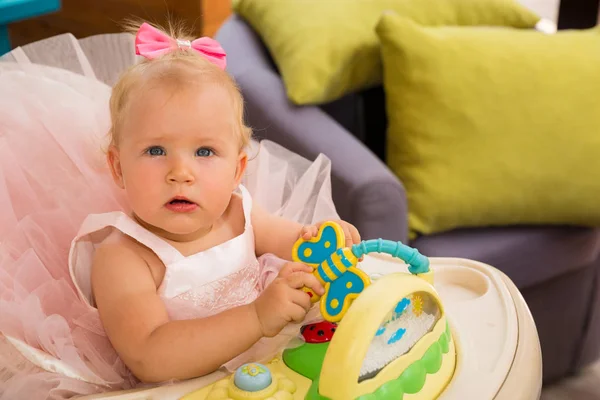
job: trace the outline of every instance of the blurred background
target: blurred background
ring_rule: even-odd
[[[90,36],[94,34],[120,32],[119,22],[130,16],[138,16],[150,21],[161,23],[165,21],[165,16],[170,15],[194,27],[197,34],[213,36],[224,21],[231,13],[231,0],[58,0],[0,0],[0,24],[7,23],[9,36],[13,47],[19,46],[62,33],[70,32],[78,38]],[[558,29],[577,28],[586,28],[596,25],[599,0],[520,0],[520,2],[532,8],[542,16],[558,23]],[[19,3],[24,3],[32,15],[27,15],[27,10],[19,17],[19,21],[8,21],[6,8]]]
[[[194,27],[196,34],[212,36],[231,12],[231,0],[60,0],[0,0],[0,24],[8,22],[8,33],[13,47],[20,46],[59,34],[70,32],[78,38],[104,33],[122,32],[119,25],[125,18],[135,16],[153,22],[164,23],[168,14],[176,19],[185,21],[187,26]],[[10,12],[9,8],[15,8],[21,2],[23,10],[18,21],[2,21]]]

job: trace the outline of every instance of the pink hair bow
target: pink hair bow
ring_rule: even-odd
[[[153,59],[167,53],[179,48],[190,48],[196,50],[213,63],[222,69],[226,68],[226,54],[224,50],[217,41],[208,37],[204,37],[191,41],[174,39],[147,23],[143,23],[136,34],[135,43],[136,54],[141,55],[148,59]]]

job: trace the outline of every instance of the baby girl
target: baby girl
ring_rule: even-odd
[[[305,264],[289,262],[295,241],[314,237],[321,222],[306,225],[272,214],[254,202],[249,190],[241,184],[250,160],[251,130],[245,125],[243,99],[235,83],[225,70],[227,56],[218,43],[209,38],[195,39],[175,31],[168,33],[145,23],[135,26],[135,50],[141,60],[123,73],[111,92],[96,80],[30,65],[3,65],[5,90],[11,89],[10,79],[19,81],[12,102],[25,103],[29,96],[18,88],[31,85],[31,100],[17,113],[4,113],[1,150],[14,152],[0,159],[0,178],[7,176],[7,197],[0,190],[1,211],[0,253],[0,398],[64,398],[69,393],[81,394],[131,388],[142,382],[153,383],[203,376],[224,367],[230,371],[248,361],[267,361],[297,335],[302,324],[321,319],[304,288],[323,294],[323,288]],[[107,168],[97,166],[88,156],[90,131],[104,129],[102,114],[110,93],[109,145],[106,152]],[[30,369],[21,366],[27,361],[1,350],[3,337],[29,346],[28,360],[36,365]],[[361,241],[357,230],[349,223],[338,221],[345,231],[348,246]],[[268,176],[261,187],[275,190],[275,185]],[[73,117],[58,117],[67,108]]]
[[[107,336],[123,361],[140,380],[151,382],[197,377],[214,371],[223,365],[235,367],[249,354],[256,359],[266,355],[252,347],[263,338],[276,337],[289,323],[303,323],[312,305],[304,287],[323,294],[323,288],[307,265],[281,261],[291,259],[292,247],[299,237],[310,238],[317,234],[318,225],[306,226],[268,213],[252,201],[249,192],[240,184],[249,158],[245,150],[252,134],[243,121],[243,100],[234,82],[225,71],[225,53],[215,41],[205,38],[191,42],[188,37],[172,37],[145,23],[137,31],[136,51],[146,59],[124,73],[113,89],[110,104],[112,125],[108,161],[115,183],[125,192],[132,211],[130,215],[120,212],[89,216],[72,249],[71,270],[83,297],[98,310]],[[359,233],[351,224],[340,221],[351,244],[360,242]]]

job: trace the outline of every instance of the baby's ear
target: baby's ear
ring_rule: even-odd
[[[122,189],[124,189],[124,181],[120,161],[120,157],[119,152],[117,146],[111,145],[108,150],[107,155],[107,161],[109,165],[113,179],[117,185]]]
[[[234,185],[232,189],[233,190],[235,190],[239,185],[240,184],[245,172],[247,166],[248,158],[247,154],[243,149],[238,156],[235,174],[234,181]]]

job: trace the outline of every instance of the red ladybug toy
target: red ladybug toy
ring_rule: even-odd
[[[302,327],[301,332],[304,339],[306,343],[323,343],[331,341],[334,333],[337,327],[336,323],[325,321],[320,322],[306,325]]]

